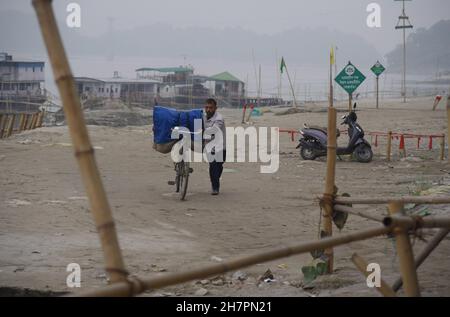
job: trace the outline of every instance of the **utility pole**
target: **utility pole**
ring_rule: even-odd
[[[402,29],[403,31],[403,65],[402,84],[402,88],[403,102],[406,103],[406,29],[412,29],[413,25],[410,23],[409,18],[406,14],[405,11],[405,1],[413,1],[411,0],[393,0],[396,1],[402,1],[402,15],[399,16],[399,19],[395,28],[396,29]]]

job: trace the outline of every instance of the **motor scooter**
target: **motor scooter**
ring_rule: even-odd
[[[351,112],[347,115],[342,116],[342,121],[341,125],[348,125],[348,131],[349,141],[347,147],[338,147],[336,150],[337,156],[353,154],[357,161],[363,163],[368,163],[372,161],[373,153],[370,145],[364,137],[364,132],[360,125],[357,122],[356,107],[356,103],[355,103]],[[303,129],[300,130],[301,137],[298,144],[297,149],[300,148],[300,155],[305,160],[314,160],[318,157],[322,157],[327,155],[327,129],[315,126],[308,126],[305,124]],[[337,138],[340,135],[339,130],[337,132]]]

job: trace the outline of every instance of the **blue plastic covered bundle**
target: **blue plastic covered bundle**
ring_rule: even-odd
[[[171,137],[172,130],[175,126],[188,128],[190,132],[199,132],[194,130],[194,119],[202,119],[203,115],[203,109],[196,109],[185,111],[175,110],[177,109],[163,107],[159,106],[155,106],[153,112],[153,116],[154,144],[163,144],[168,143],[174,141]]]

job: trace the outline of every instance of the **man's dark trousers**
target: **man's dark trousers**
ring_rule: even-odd
[[[223,170],[223,166],[226,156],[226,151],[223,151],[223,160],[220,162],[214,161],[209,163],[209,170],[210,178],[213,190],[219,191],[220,187],[220,178],[222,174]]]

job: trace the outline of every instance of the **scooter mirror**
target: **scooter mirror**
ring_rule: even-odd
[[[353,109],[356,109],[357,103],[356,105],[356,101],[353,106]]]

